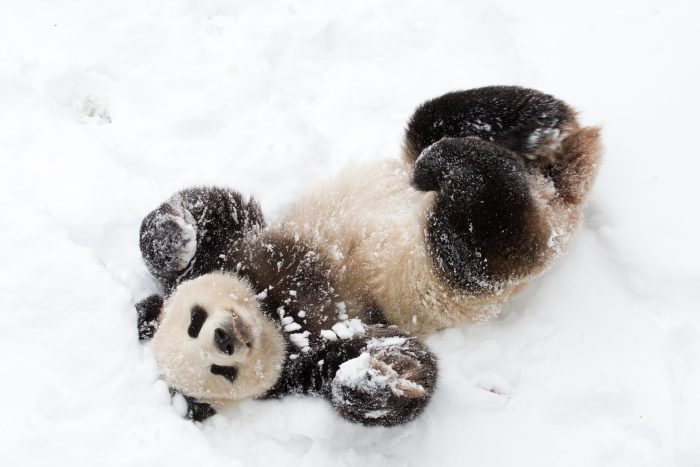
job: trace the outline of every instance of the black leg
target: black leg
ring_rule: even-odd
[[[543,262],[549,230],[531,196],[526,175],[525,162],[518,155],[502,146],[473,137],[465,138],[445,138],[424,150],[414,165],[413,185],[421,191],[437,191],[436,201],[427,223],[427,240],[435,265],[451,285],[473,293],[497,291],[506,281],[526,274]]]
[[[434,391],[438,376],[437,358],[424,343],[395,326],[371,325],[361,325],[363,331],[350,337],[335,337],[331,340],[316,340],[310,352],[298,354],[298,358],[287,360],[280,380],[264,397],[269,398],[292,394],[316,394],[327,398],[341,415],[349,421],[366,425],[394,426],[411,421],[421,413],[429,402]]]
[[[415,161],[423,150],[444,137],[465,137],[474,136],[484,140],[496,143],[516,152],[527,160],[546,166],[552,163],[561,138],[576,125],[574,113],[565,103],[551,96],[535,90],[512,86],[493,86],[464,91],[452,92],[426,102],[417,108],[407,126],[405,138],[405,153],[410,162]]]
[[[137,325],[139,340],[145,340],[153,338],[157,330],[159,318],[163,307],[163,298],[157,295],[152,295],[136,303],[135,307],[137,311]]]
[[[210,404],[198,401],[191,397],[183,395],[173,388],[169,388],[170,396],[174,398],[177,394],[181,394],[184,398],[187,404],[187,411],[184,418],[197,422],[201,422],[216,414],[216,412]]]
[[[142,222],[140,234],[140,248],[145,262],[154,276],[160,280],[165,289],[169,290],[183,280],[188,279],[220,269],[231,262],[229,255],[237,241],[241,240],[247,232],[264,227],[265,223],[260,207],[253,199],[245,201],[241,195],[235,191],[219,188],[190,188],[177,193],[155,210],[148,214]]]

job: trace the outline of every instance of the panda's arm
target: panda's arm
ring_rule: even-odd
[[[212,406],[205,402],[201,402],[191,397],[185,395],[170,387],[169,390],[171,397],[177,397],[178,395],[183,397],[187,405],[187,409],[183,418],[197,422],[201,422],[210,417],[216,414],[216,412]]]
[[[352,422],[366,425],[393,426],[409,422],[418,416],[427,405],[435,388],[438,370],[436,357],[420,340],[393,326],[374,325],[363,326],[364,332],[347,338],[338,337],[331,340],[325,340],[309,354],[298,353],[297,358],[288,360],[282,378],[266,397],[274,397],[295,393],[318,394],[328,399],[342,417]]]
[[[145,340],[153,338],[157,330],[159,320],[163,305],[163,297],[154,294],[146,298],[135,304],[135,307],[137,311],[137,327],[139,340]]]
[[[265,221],[259,206],[252,198],[246,202],[242,195],[232,190],[209,187],[188,188],[178,192],[143,219],[140,231],[140,248],[145,262],[152,274],[159,280],[166,291],[183,281],[217,270],[226,269],[232,262],[231,254],[237,242],[249,232],[264,227]]]

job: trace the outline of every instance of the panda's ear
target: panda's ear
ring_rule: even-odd
[[[155,335],[158,326],[158,322],[163,306],[163,297],[156,295],[152,295],[135,304],[137,312],[137,323],[139,340],[151,339]]]

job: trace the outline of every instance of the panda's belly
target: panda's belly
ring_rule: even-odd
[[[426,333],[490,316],[511,293],[506,291],[499,295],[473,296],[454,290],[439,277],[432,265],[424,238],[426,220],[434,201],[434,193],[419,192],[410,186],[410,166],[402,161],[396,160],[345,168],[335,177],[304,195],[291,207],[282,224],[290,235],[298,235],[324,248],[335,264],[340,296],[351,306],[361,308],[375,303],[382,311],[387,321],[417,333]]]

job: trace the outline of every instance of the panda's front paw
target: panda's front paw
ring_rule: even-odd
[[[197,232],[196,223],[190,212],[183,205],[180,198],[177,194],[169,201],[151,213],[143,220],[140,235],[140,245],[143,256],[151,268],[161,273],[177,272],[185,269],[195,255],[197,244]]]
[[[429,400],[434,388],[437,372],[435,359],[429,351],[410,338],[387,338],[382,342],[372,342],[360,356],[350,360],[341,365],[332,383],[332,400],[339,412],[350,420],[367,425],[378,425],[391,426],[407,422],[415,418],[423,409]]]
[[[443,156],[443,148],[444,144],[437,142],[423,150],[415,162],[413,168],[413,172],[411,182],[415,189],[422,191],[438,191],[440,187],[440,181],[444,174],[446,163]]]

